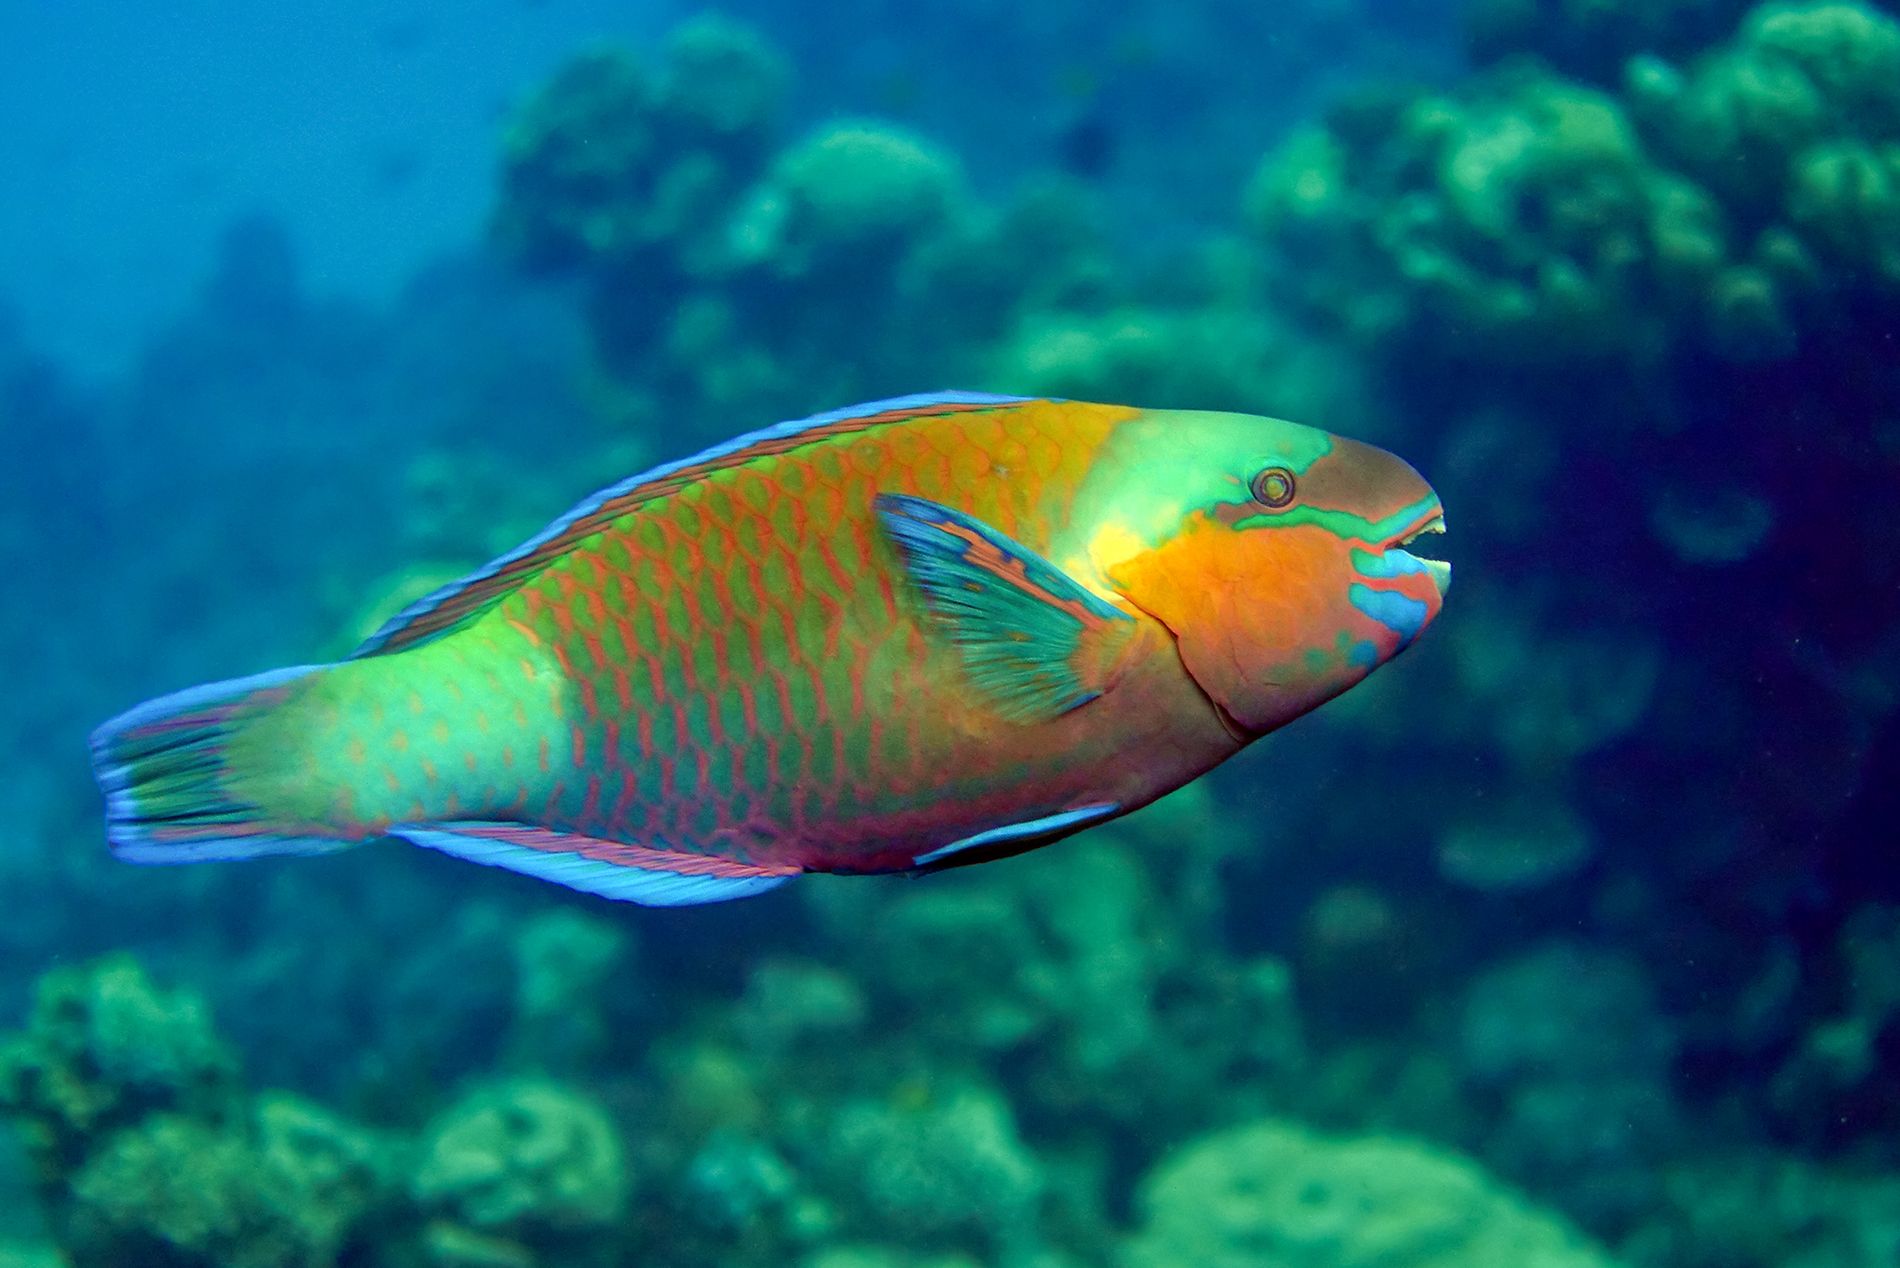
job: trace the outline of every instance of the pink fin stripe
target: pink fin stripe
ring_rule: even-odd
[[[161,719],[126,729],[125,735],[131,737],[157,736],[182,731],[196,730],[223,721],[231,711],[229,707],[219,709],[179,715],[175,717]]]
[[[248,694],[236,696],[200,710],[150,718],[125,725],[119,734],[120,742],[159,738],[185,732],[201,732],[221,726],[241,708],[249,712],[258,712],[287,698],[290,689],[286,686],[265,686]]]
[[[237,823],[208,823],[200,825],[171,825],[161,824],[147,828],[145,835],[154,843],[182,843],[215,839],[241,840],[248,838],[281,835],[264,825]]]
[[[455,824],[452,829],[461,835],[481,838],[552,854],[568,854],[624,867],[671,872],[679,875],[748,878],[790,876],[799,873],[797,868],[761,866],[710,855],[690,854],[561,833],[536,827],[489,824]]]

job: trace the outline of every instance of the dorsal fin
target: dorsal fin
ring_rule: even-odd
[[[761,456],[781,454],[819,440],[903,421],[1016,404],[1031,398],[950,391],[877,401],[786,422],[746,434],[687,458],[658,466],[593,494],[519,547],[403,609],[367,639],[351,654],[353,659],[404,650],[434,638],[470,620],[526,582],[579,541],[642,504],[663,497],[712,472],[736,466]]]

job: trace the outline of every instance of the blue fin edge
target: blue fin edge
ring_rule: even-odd
[[[1119,812],[1121,803],[1097,803],[981,832],[917,856],[914,861],[917,867],[923,868],[979,847],[1022,843],[1071,831],[1108,818]]]
[[[457,832],[437,824],[399,824],[387,829],[392,836],[472,862],[497,867],[612,900],[661,907],[684,906],[732,900],[766,892],[788,882],[794,876],[730,877],[684,874],[624,866],[571,854],[552,853]]]
[[[573,524],[599,510],[603,505],[649,482],[665,479],[681,470],[732,455],[754,445],[793,436],[803,431],[888,411],[937,405],[1011,405],[1042,398],[948,390],[934,393],[920,393],[859,404],[758,429],[683,458],[648,469],[589,495],[529,540],[453,582],[413,602],[384,623],[351,653],[351,660],[375,654],[404,628],[454,595],[493,576],[558,537]]]

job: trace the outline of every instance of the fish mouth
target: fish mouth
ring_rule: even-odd
[[[1435,549],[1438,543],[1421,544],[1421,539],[1446,534],[1446,526],[1442,510],[1434,510],[1420,522],[1386,544],[1383,551],[1387,555],[1400,555],[1430,575],[1441,597],[1448,591],[1451,574],[1451,563],[1423,552]],[[1407,547],[1419,547],[1416,551]]]

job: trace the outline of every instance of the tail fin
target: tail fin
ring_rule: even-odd
[[[274,855],[325,853],[348,847],[353,841],[298,835],[272,825],[263,809],[232,794],[229,787],[228,746],[239,728],[285,699],[290,684],[322,667],[298,667],[198,687],[146,702],[100,726],[90,738],[95,777],[105,795],[108,840],[115,856],[131,862],[159,864],[243,859]]]

